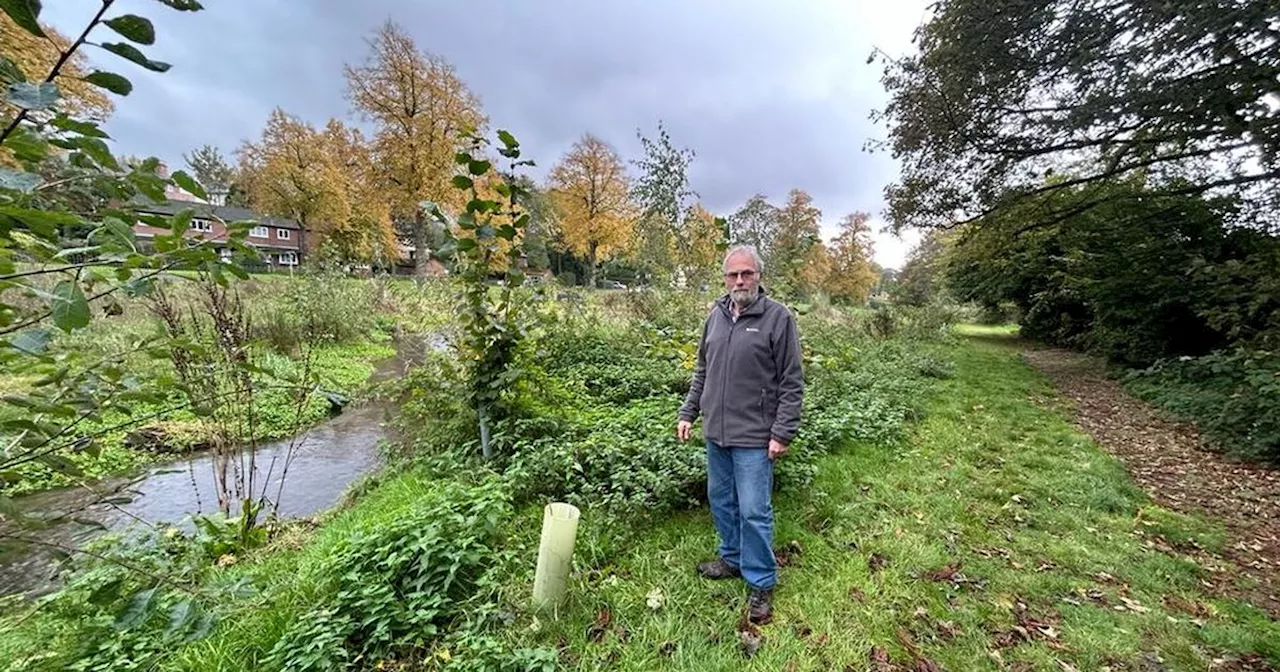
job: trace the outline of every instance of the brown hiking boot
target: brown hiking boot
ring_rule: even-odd
[[[764,625],[771,621],[772,613],[771,602],[773,589],[759,589],[751,588],[748,600],[748,617],[751,622],[758,625]]]
[[[722,579],[737,578],[741,576],[740,569],[729,564],[719,557],[715,560],[697,564],[697,571],[702,577],[712,579]]]

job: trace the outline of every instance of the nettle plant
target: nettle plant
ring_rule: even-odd
[[[493,457],[490,434],[494,421],[506,417],[505,394],[521,378],[518,351],[526,330],[521,303],[515,292],[524,282],[525,253],[522,234],[531,217],[521,204],[530,196],[528,190],[520,187],[514,171],[535,162],[520,159],[519,143],[512,134],[502,129],[497,135],[502,146],[495,149],[509,164],[506,172],[496,170],[492,161],[482,154],[488,140],[469,131],[464,137],[469,146],[455,155],[455,162],[466,171],[453,177],[453,186],[471,195],[462,212],[453,218],[431,202],[422,203],[429,213],[443,224],[448,240],[445,250],[453,256],[460,289],[455,311],[462,334],[460,345],[468,382],[469,399],[478,415],[482,453],[486,460]]]

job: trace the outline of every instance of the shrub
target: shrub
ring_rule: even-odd
[[[452,620],[463,614],[467,601],[496,581],[489,573],[494,562],[498,520],[509,513],[507,498],[495,482],[477,486],[448,484],[389,525],[355,534],[337,548],[324,571],[321,597],[278,639],[267,660],[273,669],[293,671],[336,669],[357,661],[368,663],[394,656],[400,649],[424,647],[443,636]]]
[[[1137,395],[1181,418],[1195,423],[1205,437],[1229,454],[1280,462],[1280,353],[1236,349],[1216,352],[1200,358],[1185,357],[1160,361],[1146,369],[1130,371],[1125,377],[1128,388]]]

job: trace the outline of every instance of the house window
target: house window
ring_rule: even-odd
[[[291,232],[287,229],[276,229],[277,237],[280,240],[290,240]]]
[[[249,232],[249,237],[263,238],[267,238],[269,235],[268,228],[265,226],[256,226],[251,228]]]
[[[221,260],[225,261],[229,261],[232,257],[232,250],[229,248],[219,248],[219,256]]]
[[[296,252],[289,251],[291,252],[282,252],[277,255],[278,264],[291,266],[297,264],[297,256]]]
[[[190,226],[192,230],[203,232],[213,232],[212,221],[196,219],[191,221]]]

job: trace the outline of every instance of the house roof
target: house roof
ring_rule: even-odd
[[[142,200],[136,207],[138,211],[164,215],[173,215],[185,209],[192,209],[197,217],[215,217],[228,222],[253,220],[263,225],[281,228],[298,230],[302,227],[292,219],[262,216],[247,208],[232,206],[216,206],[199,202],[168,199],[162,202]]]

